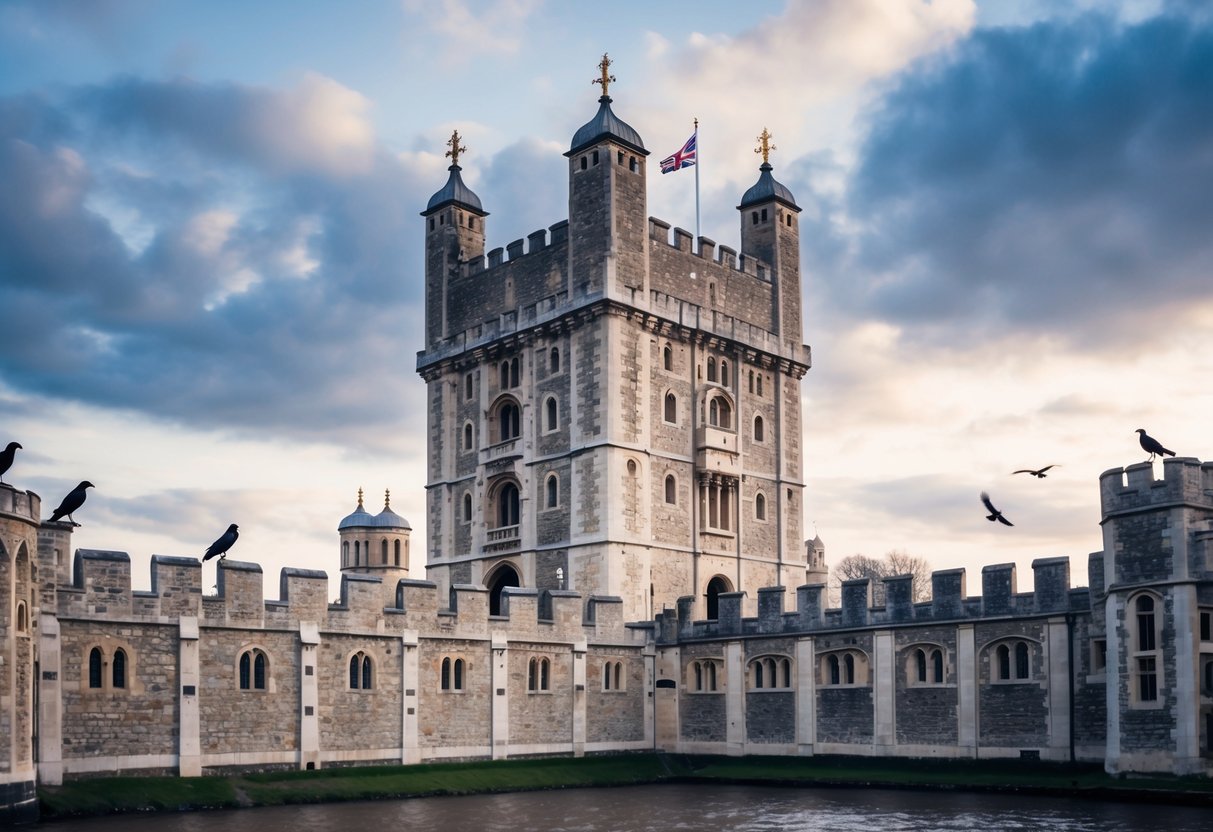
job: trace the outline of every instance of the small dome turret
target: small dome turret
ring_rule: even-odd
[[[772,176],[773,169],[769,161],[769,152],[775,148],[769,142],[771,135],[765,128],[759,137],[760,147],[754,151],[761,154],[763,158],[758,181],[744,193],[738,209],[744,209],[750,206],[773,201],[777,201],[798,212],[802,209],[797,204],[791,191]]]
[[[481,216],[487,215],[478,196],[462,181],[461,168],[458,163],[459,155],[467,149],[461,146],[458,132],[454,131],[448,143],[451,149],[445,154],[453,160],[448,169],[449,173],[448,180],[442,189],[433,194],[427,203],[427,207],[422,216],[427,215],[440,208],[450,204],[458,205]]]
[[[647,155],[648,151],[644,147],[643,142],[637,131],[613,113],[610,106],[612,100],[607,91],[610,82],[616,79],[607,73],[611,62],[605,53],[600,63],[601,77],[593,81],[602,86],[602,94],[599,99],[599,110],[593,118],[577,130],[571,142],[570,151],[565,155],[572,155],[596,143],[605,137],[610,137],[636,151]]]
[[[374,517],[365,510],[363,503],[363,492],[361,488],[358,491],[358,500],[357,505],[354,511],[345,517],[339,522],[338,531],[350,528],[365,528],[374,526]]]
[[[405,518],[399,515],[390,508],[390,491],[385,489],[385,505],[383,510],[373,518],[373,525],[377,528],[389,528],[396,529],[411,530],[411,526]]]

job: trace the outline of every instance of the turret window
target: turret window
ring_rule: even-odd
[[[394,564],[397,568],[401,566],[401,541],[398,539],[394,541]]]
[[[388,565],[389,548],[387,539],[385,538],[381,540],[381,565]]]
[[[559,347],[552,347],[549,354],[549,371],[554,374],[560,372],[561,366],[561,357]]]
[[[587,158],[583,156],[580,160],[580,167],[582,171],[586,170],[588,166]]]
[[[474,445],[474,434],[473,427],[470,421],[465,423],[463,431],[463,448],[466,452],[472,450]]]
[[[593,150],[591,155],[592,157],[592,164],[596,166],[599,164],[599,150]]]
[[[559,507],[559,477],[554,473],[548,475],[545,481],[545,504],[548,509]]]
[[[729,363],[725,360],[720,361],[720,383],[726,387],[730,386]]]
[[[665,502],[672,505],[677,503],[677,495],[676,480],[673,474],[667,474],[664,483],[664,494]]]
[[[766,498],[762,493],[758,493],[755,498],[755,519],[761,521],[766,521]]]
[[[469,372],[464,375],[464,398],[468,401],[472,400],[474,395],[474,383],[473,374]]]
[[[629,163],[629,168],[631,172],[638,172],[638,162],[635,156],[631,156]]]
[[[1155,707],[1159,701],[1161,655],[1158,646],[1160,642],[1160,618],[1157,614],[1158,600],[1153,594],[1144,593],[1131,600],[1129,607],[1132,615],[1131,648],[1132,652],[1131,669],[1133,676],[1133,704],[1145,707]]]
[[[668,424],[677,424],[677,398],[673,392],[667,392],[664,398],[664,406],[663,421]]]
[[[753,440],[756,442],[764,442],[764,421],[761,415],[757,415],[754,417],[753,430]]]
[[[752,211],[752,224],[756,226],[759,222],[759,215],[757,211]]]
[[[671,345],[665,345],[663,352],[663,366],[666,371],[673,371],[673,351]]]
[[[617,151],[617,162],[620,166],[624,163],[624,156],[625,154],[621,151]]]
[[[470,493],[465,493],[463,497],[463,523],[470,523],[472,519],[472,498]]]
[[[558,408],[558,403],[555,397],[549,397],[545,400],[544,407],[544,432],[548,433],[556,431],[559,427]]]

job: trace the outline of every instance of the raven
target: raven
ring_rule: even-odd
[[[76,525],[72,514],[82,506],[87,496],[86,490],[91,487],[95,487],[91,482],[83,481],[70,492],[53,512],[49,522],[59,521],[65,514],[74,525]]]
[[[16,450],[24,447],[16,442],[10,442],[4,450],[0,452],[0,482],[3,482],[2,477],[10,468],[14,462]]]
[[[983,491],[980,495],[981,500],[985,507],[990,513],[986,519],[992,522],[997,521],[1009,526],[1015,525],[1005,518],[999,510],[994,507],[988,494]]]
[[[1039,469],[1034,470],[1032,469],[1020,469],[1013,472],[1013,474],[1024,473],[1028,473],[1037,478],[1044,478],[1047,476],[1046,472],[1057,465],[1052,464]]]
[[[1175,452],[1164,447],[1159,441],[1148,435],[1144,429],[1137,429],[1135,432],[1139,434],[1139,442],[1141,447],[1150,454],[1148,461],[1153,461],[1156,455],[1166,455],[1175,456]]]
[[[216,540],[207,550],[203,558],[203,562],[219,555],[221,559],[225,559],[227,551],[236,543],[238,536],[238,525],[233,523],[228,527],[227,531]]]

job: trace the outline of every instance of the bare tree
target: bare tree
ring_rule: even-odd
[[[830,569],[830,591],[832,603],[839,604],[841,597],[841,585],[843,581],[866,578],[871,581],[873,601],[878,606],[885,603],[883,578],[908,574],[912,576],[912,599],[916,602],[928,600],[931,594],[931,568],[929,562],[924,558],[911,555],[903,550],[891,550],[879,559],[860,554],[849,555]]]

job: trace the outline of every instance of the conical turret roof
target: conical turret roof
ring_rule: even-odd
[[[612,100],[609,96],[604,95],[599,98],[599,110],[593,118],[577,130],[572,140],[570,150],[567,155],[572,155],[598,142],[605,137],[610,137],[643,154],[648,154],[637,131],[613,113],[610,105]]]
[[[768,162],[764,162],[760,167],[760,176],[757,182],[745,192],[738,207],[740,209],[774,200],[782,203],[798,212],[801,210],[797,204],[791,191],[785,186],[774,178],[772,174],[773,167]]]
[[[464,183],[460,174],[462,168],[456,164],[452,164],[448,169],[450,173],[447,183],[431,197],[422,216],[426,215],[448,204],[455,204],[477,213],[482,216],[487,216],[487,212],[483,210],[479,197]]]

